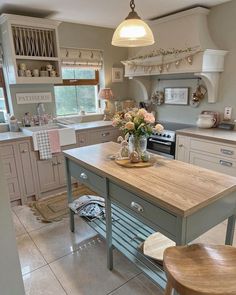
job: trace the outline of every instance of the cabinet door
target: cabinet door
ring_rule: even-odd
[[[233,176],[236,176],[236,161],[232,159],[225,158],[213,156],[208,154],[204,154],[190,151],[190,163],[198,166],[218,172],[226,174]]]
[[[17,177],[17,173],[15,159],[12,155],[12,157],[7,157],[2,159],[3,167],[5,176],[7,179],[15,177]]]
[[[23,185],[24,191],[26,196],[31,196],[35,194],[35,182],[33,165],[32,160],[31,151],[31,147],[30,142],[22,142],[18,144],[18,145],[20,156],[22,171]]]
[[[11,178],[7,179],[7,183],[9,192],[10,200],[13,201],[18,200],[22,197],[21,196],[19,185],[18,179],[15,177],[16,178]]]
[[[78,132],[77,135],[77,144],[79,147],[86,146],[89,144],[88,139],[88,133],[86,132]]]
[[[57,157],[53,157],[52,159],[48,160],[39,160],[37,161],[37,165],[39,180],[40,191],[43,192],[49,191],[53,189],[57,188],[60,186],[59,181],[58,168],[57,161]]]
[[[178,134],[176,142],[176,154],[175,158],[180,161],[187,162],[188,164],[189,160],[190,144],[190,138],[186,136],[179,136]]]
[[[59,182],[61,186],[67,185],[66,184],[66,179],[65,164],[64,156],[57,156],[57,162],[59,177]]]

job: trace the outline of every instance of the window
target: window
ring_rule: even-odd
[[[98,108],[98,98],[97,98],[99,79],[99,74],[98,70],[91,69],[73,68],[69,68],[63,67],[62,70],[63,83],[54,87],[55,91],[56,111],[58,116],[73,115],[77,115],[80,111],[84,111],[87,113],[96,113]]]
[[[0,70],[0,112],[2,112],[4,113],[4,117],[6,117],[7,112],[9,112],[8,104],[7,99],[6,93],[5,84],[3,73],[3,71],[1,67]],[[0,123],[3,123],[4,121],[3,115],[2,117],[0,114]]]

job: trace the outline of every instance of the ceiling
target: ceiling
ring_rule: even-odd
[[[91,25],[114,28],[128,15],[129,9],[129,0],[49,0],[4,0],[0,0],[0,13],[11,13],[50,18],[58,20]],[[144,0],[135,0],[136,10],[143,19],[150,19],[158,17],[177,11],[199,5],[210,7],[230,1],[231,0]]]

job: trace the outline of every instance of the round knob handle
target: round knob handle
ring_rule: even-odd
[[[27,153],[27,150],[22,150],[21,153]]]
[[[88,177],[85,173],[81,173],[80,176],[80,178],[85,180],[89,178]]]
[[[179,146],[181,149],[184,145],[183,144],[179,144]]]

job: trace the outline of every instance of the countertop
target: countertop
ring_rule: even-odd
[[[76,132],[86,130],[92,129],[105,127],[112,126],[112,121],[104,121],[100,120],[102,121],[96,121],[81,123],[72,124],[64,125],[68,127],[74,128]],[[31,138],[30,136],[26,135],[22,132],[0,132],[0,143],[3,142],[18,140],[21,140]]]
[[[64,125],[75,129],[75,131],[79,131],[91,129],[112,126],[112,121],[106,121],[100,120],[102,121],[96,121],[80,123],[79,123]]]
[[[224,130],[215,128],[207,129],[196,128],[198,127],[194,128],[190,128],[178,130],[176,131],[177,135],[182,135],[194,137],[209,140],[215,140],[224,143],[232,144],[236,144],[236,131],[232,130]]]
[[[0,142],[5,142],[10,141],[21,140],[31,138],[31,136],[26,135],[22,132],[4,132],[0,133]]]
[[[72,149],[65,151],[64,155],[73,161],[93,172],[103,177],[107,177],[112,181],[133,193],[140,196],[158,206],[160,206],[169,211],[182,216],[187,216],[223,197],[227,196],[231,193],[236,191],[236,178],[231,176],[212,171],[179,161],[166,158],[155,155],[156,163],[153,167],[135,169],[122,167],[118,165],[113,161],[109,159],[109,155],[117,153],[119,149],[119,144],[110,142],[101,144]]]

